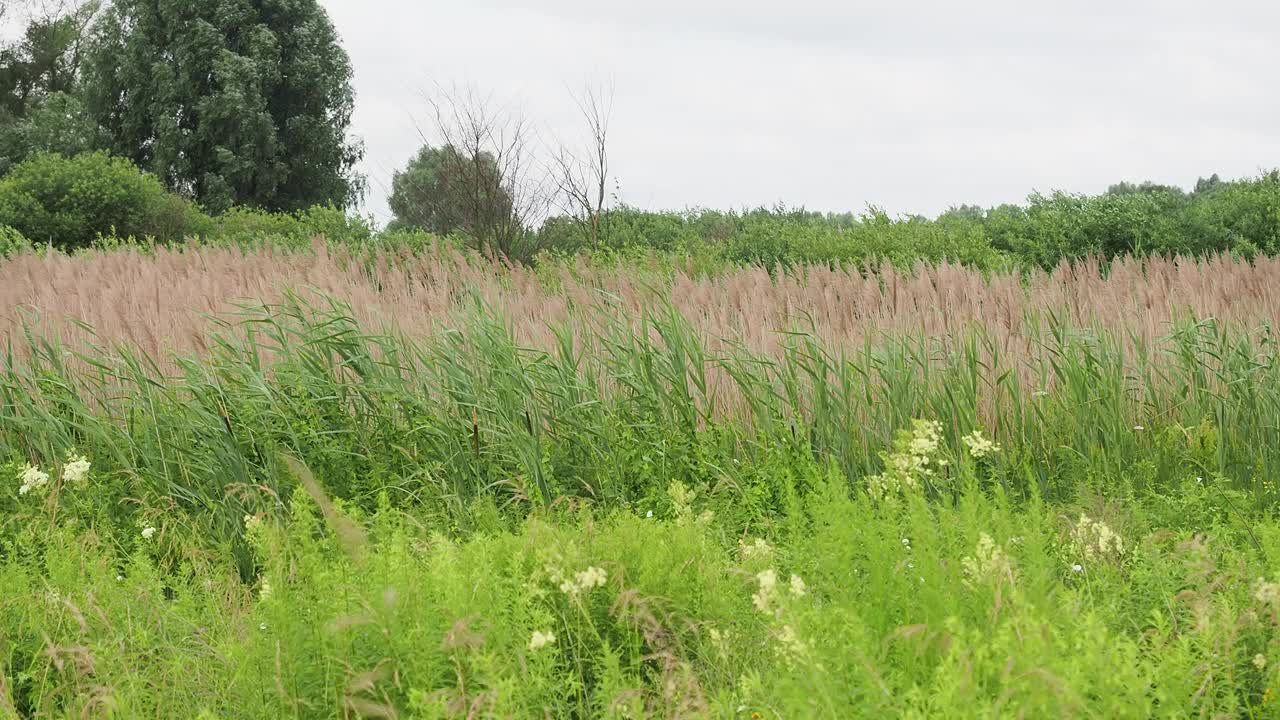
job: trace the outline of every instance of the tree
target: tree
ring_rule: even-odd
[[[602,234],[602,225],[608,194],[609,173],[608,140],[614,92],[612,86],[589,86],[583,94],[574,98],[588,132],[588,144],[585,150],[576,151],[563,144],[553,159],[552,173],[556,180],[562,209],[580,225],[589,244],[594,248],[599,248]]]
[[[389,206],[396,216],[394,226],[416,228],[445,236],[456,231],[473,232],[483,219],[473,215],[474,204],[468,200],[467,185],[470,178],[496,180],[499,174],[493,156],[483,152],[474,160],[460,156],[457,150],[450,146],[439,148],[424,146],[403,171],[394,172]],[[504,188],[495,183],[481,192],[484,206],[497,205],[496,216],[509,212],[511,201]],[[458,172],[470,162],[480,163],[481,167]]]
[[[508,107],[495,105],[489,98],[480,96],[473,88],[437,88],[434,94],[428,97],[435,145],[447,149],[438,154],[437,176],[445,178],[449,202],[454,203],[464,231],[475,241],[479,250],[485,254],[523,260],[530,259],[534,249],[528,245],[533,236],[529,228],[544,218],[549,194],[534,153],[534,137],[530,126],[519,113]],[[434,140],[423,133],[428,146]]]
[[[1199,195],[1210,193],[1228,184],[1223,182],[1217,173],[1213,173],[1210,177],[1206,178],[1202,177],[1198,179],[1194,188],[1194,194]]]
[[[27,3],[26,24],[20,38],[0,48],[0,176],[27,157],[40,152],[56,152],[70,155],[99,147],[101,142],[95,123],[89,118],[77,96],[87,29],[99,9],[96,2],[47,2],[39,4]]]
[[[85,72],[86,105],[109,139],[109,149],[160,177],[168,187],[194,198],[215,212],[243,204],[273,211],[294,211],[318,204],[348,205],[361,196],[364,182],[353,170],[363,148],[347,136],[353,107],[351,64],[324,9],[314,0],[116,0],[94,25],[94,37]]]
[[[84,51],[86,31],[98,11],[98,2],[69,2],[27,3],[27,23],[19,39],[0,47],[0,114],[22,119],[50,95],[72,93],[77,85]]]
[[[1138,184],[1126,181],[1109,186],[1106,195],[1112,196],[1138,194],[1166,194],[1179,197],[1186,194],[1180,187],[1145,181]]]

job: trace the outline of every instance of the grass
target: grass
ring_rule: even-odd
[[[170,356],[119,333],[78,331],[65,342],[39,322],[11,332],[0,374],[0,464],[0,567],[0,716],[35,717],[1098,717],[1275,716],[1280,648],[1280,524],[1276,518],[1280,381],[1263,286],[1225,318],[1184,312],[1178,274],[1209,278],[1213,271],[1150,262],[1128,295],[1152,311],[1107,317],[1101,297],[1086,312],[1033,303],[1049,275],[1030,282],[1012,320],[959,315],[936,335],[909,293],[947,295],[946,285],[902,291],[865,330],[832,332],[831,319],[728,332],[739,321],[709,320],[681,297],[680,282],[538,320],[501,288],[518,287],[549,309],[575,292],[497,274],[476,300],[459,294],[427,324],[384,325],[340,300],[305,300],[276,286],[276,301],[225,314],[188,349]],[[765,326],[825,291],[815,279],[743,277],[722,280],[792,297],[787,313],[761,304]],[[50,475],[46,484],[22,495],[18,478],[30,463]],[[61,478],[73,453],[92,462],[87,480]],[[1117,293],[1122,281],[1071,276]],[[1233,265],[1218,278],[1265,272]],[[1153,330],[1150,317],[1188,318]],[[1206,289],[1196,303],[1227,303]]]

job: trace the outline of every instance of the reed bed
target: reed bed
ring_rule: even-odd
[[[0,338],[14,338],[25,326],[70,348],[85,347],[92,330],[99,345],[124,344],[158,358],[204,348],[212,317],[228,313],[244,302],[275,304],[291,291],[319,294],[348,304],[361,325],[375,332],[390,328],[418,338],[447,327],[457,309],[478,302],[501,310],[519,344],[547,350],[557,343],[552,328],[576,321],[605,304],[620,317],[637,317],[654,304],[669,303],[717,350],[726,342],[777,358],[784,344],[783,330],[805,329],[835,348],[857,347],[881,335],[918,334],[946,339],[978,325],[1007,357],[1032,352],[1042,317],[1051,315],[1070,327],[1097,327],[1149,345],[1167,334],[1178,320],[1212,318],[1221,323],[1250,329],[1280,324],[1280,259],[1241,261],[1225,256],[1197,259],[1123,259],[1103,267],[1096,262],[1061,265],[1052,272],[989,275],[952,265],[920,266],[908,272],[887,266],[871,273],[815,267],[779,274],[751,267],[716,276],[656,272],[637,265],[596,269],[584,262],[545,269],[494,266],[443,248],[418,254],[384,252],[357,256],[318,243],[307,253],[186,247],[44,256],[25,255],[0,262]]]
[[[5,351],[0,358],[0,717],[204,717],[1050,717],[1274,717],[1280,680],[1279,490],[1280,346],[1272,335],[1279,264],[1218,258],[1062,266],[1052,273],[985,276],[952,266],[865,274],[820,268],[779,275],[752,268],[712,277],[645,267],[560,266],[536,271],[487,265],[453,253],[351,255],[319,248],[300,254],[199,249],[15,258],[0,265]]]

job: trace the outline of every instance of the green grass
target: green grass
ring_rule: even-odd
[[[1037,347],[1013,359],[978,328],[948,341],[896,336],[842,351],[797,332],[777,359],[735,349],[714,356],[680,316],[664,307],[632,320],[598,307],[587,324],[557,329],[550,351],[518,347],[500,313],[477,306],[435,337],[412,339],[360,329],[343,306],[291,302],[229,320],[203,356],[176,358],[176,368],[121,347],[77,355],[36,336],[10,352],[0,375],[0,558],[0,717],[733,717],[1276,717],[1280,630],[1280,524],[1275,517],[1280,395],[1276,346],[1267,333],[1190,321],[1153,346],[1041,317]],[[71,452],[93,462],[87,480],[64,482],[60,476]],[[20,495],[18,477],[29,463],[49,474],[49,484]],[[979,430],[1001,447],[976,459],[963,439]],[[603,585],[574,590],[588,568],[604,570]],[[915,419],[939,422],[936,446]],[[535,632],[556,640],[533,648]]]

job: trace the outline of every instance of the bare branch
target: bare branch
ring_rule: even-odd
[[[581,93],[572,95],[588,133],[588,149],[577,152],[562,144],[553,155],[551,173],[555,179],[562,210],[579,223],[592,247],[599,247],[608,196],[609,168],[608,153],[609,131],[614,99],[614,85],[610,83],[588,83]]]
[[[517,110],[495,104],[490,96],[482,96],[471,86],[437,86],[426,99],[431,113],[431,134],[419,131],[427,145],[444,149],[444,173],[452,198],[461,205],[464,229],[477,243],[479,249],[489,255],[511,257],[522,254],[532,227],[545,217],[548,196],[545,179],[538,173],[533,151],[537,141],[532,127]]]

